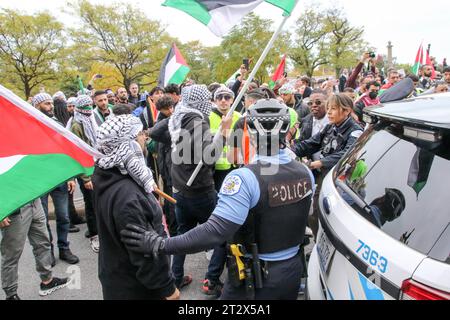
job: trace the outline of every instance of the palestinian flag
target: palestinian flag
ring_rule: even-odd
[[[432,153],[424,149],[418,148],[418,149],[413,157],[410,168],[408,176],[408,180],[407,185],[413,189],[418,197],[427,184],[430,172],[434,161],[435,155]]]
[[[81,174],[92,175],[94,166],[94,156],[100,157],[101,155],[59,124],[25,102],[4,87],[0,85],[0,221],[29,202],[47,193],[57,186],[66,181]]]
[[[290,15],[295,7],[297,0],[213,0],[168,0],[163,3],[163,6],[172,7],[185,12],[205,25],[218,37],[222,37],[226,34],[245,16],[252,11],[263,2],[267,2],[284,10],[284,15]]]
[[[415,63],[412,69],[413,74],[418,75],[420,69],[423,64],[424,57],[423,50],[423,44],[421,44],[416,57]]]
[[[172,47],[167,55],[161,68],[158,84],[160,87],[164,87],[170,84],[175,84],[179,85],[183,83],[187,76],[190,71],[190,69],[185,60],[178,49],[174,43]]]
[[[273,89],[275,86],[277,81],[281,80],[283,77],[285,72],[286,66],[286,55],[284,55],[280,64],[276,70],[274,75],[271,78],[271,80],[269,84],[270,89],[274,90]]]

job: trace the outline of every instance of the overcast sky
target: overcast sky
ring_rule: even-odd
[[[431,53],[440,62],[446,57],[450,58],[450,41],[448,41],[448,33],[450,29],[450,20],[448,16],[450,9],[450,0],[444,0],[409,0],[379,0],[375,1],[347,0],[315,0],[313,4],[327,7],[333,4],[343,7],[349,19],[353,25],[364,27],[365,33],[364,37],[371,45],[377,48],[378,53],[385,54],[388,40],[393,42],[395,55],[400,63],[413,63],[419,46],[423,39],[425,45],[432,44]],[[216,45],[220,43],[220,39],[215,36],[204,26],[189,16],[175,9],[161,6],[162,0],[121,0],[142,9],[149,18],[159,20],[165,24],[169,33],[183,41],[200,40],[205,45]],[[67,2],[63,0],[0,0],[0,7],[19,9],[31,13],[42,10],[48,10],[62,21],[69,22],[74,19],[60,12]],[[282,12],[270,5],[264,3],[256,10],[257,14],[271,19],[278,23],[282,21]],[[312,3],[311,0],[300,0],[287,27],[288,29],[301,13],[305,5]],[[92,3],[110,4],[112,0],[91,0]],[[423,9],[426,3],[427,9]]]

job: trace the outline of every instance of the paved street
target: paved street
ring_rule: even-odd
[[[89,241],[83,236],[87,225],[81,225],[81,232],[74,234],[70,234],[71,249],[81,260],[78,265],[79,269],[73,267],[59,260],[57,255],[57,264],[54,269],[54,275],[58,277],[68,276],[72,273],[78,274],[77,270],[80,270],[81,288],[65,289],[60,290],[47,297],[43,298],[39,297],[38,293],[40,280],[35,269],[34,258],[32,254],[31,246],[27,243],[20,262],[19,271],[19,287],[18,294],[22,299],[33,300],[97,300],[102,299],[101,287],[97,275],[97,255],[90,248]],[[201,284],[206,271],[208,261],[205,254],[200,254],[186,257],[186,274],[192,274],[194,281],[191,286],[182,291],[182,299],[189,300],[198,300],[207,299],[200,290]],[[56,234],[54,220],[51,224],[53,232]],[[4,292],[1,290],[0,297],[2,301],[5,297]]]

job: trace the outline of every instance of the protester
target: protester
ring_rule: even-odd
[[[288,107],[293,109],[294,110],[295,110],[298,115],[298,119],[302,119],[307,116],[310,112],[310,110],[302,104],[302,100],[301,96],[296,96],[295,94],[295,90],[294,86],[288,83],[284,85],[279,89],[279,93],[284,102]]]
[[[2,287],[6,296],[6,300],[21,300],[17,293],[18,289],[18,281],[19,261],[24,249],[27,238],[32,247],[36,265],[36,269],[39,274],[41,281],[39,293],[40,296],[46,296],[58,290],[67,286],[70,282],[68,278],[59,278],[53,277],[51,269],[52,259],[51,245],[46,228],[46,217],[40,200],[36,199],[15,212],[7,218],[0,222],[0,227],[2,235],[0,244],[1,260],[1,273]]]
[[[211,134],[215,135],[219,130],[222,120],[229,112],[234,101],[235,96],[233,92],[225,86],[223,85],[214,92],[214,97],[215,107],[213,107],[209,118],[211,131]],[[228,147],[223,148],[222,156],[217,160],[215,165],[214,180],[216,192],[219,192],[225,177],[234,169],[231,163],[228,161],[227,157]],[[241,117],[240,113],[234,111],[232,117],[232,122],[231,126],[233,127]]]
[[[142,132],[143,126],[140,120],[131,115],[121,115],[107,120],[99,129],[97,137],[98,141],[97,147],[106,157],[97,161],[93,179],[95,187],[94,192],[95,210],[98,214],[98,221],[100,241],[99,265],[99,277],[102,287],[104,300],[159,300],[163,299],[174,300],[179,298],[179,292],[176,288],[170,270],[170,257],[156,259],[150,256],[145,257],[127,249],[120,239],[120,232],[130,223],[145,227],[152,225],[159,235],[166,237],[162,222],[162,212],[158,202],[152,194],[155,184],[151,171],[147,168],[143,154],[145,147],[146,135]]]
[[[153,127],[157,120],[157,113],[156,104],[165,94],[164,88],[159,87],[154,87],[151,91],[146,100],[146,105],[142,109],[138,108],[132,114],[140,118],[144,126],[144,130],[146,130]]]
[[[300,121],[300,134],[299,141],[305,141],[309,139],[319,133],[322,132],[329,123],[326,107],[327,97],[327,92],[316,89],[312,91],[308,105],[312,113]],[[320,159],[320,152],[313,155],[311,160],[315,161]]]
[[[447,84],[450,90],[450,67],[445,67],[443,71],[444,75],[444,79]]]
[[[180,88],[178,85],[174,84],[168,84],[164,89],[165,94],[170,96],[173,100],[175,104],[174,103],[174,108],[176,108],[176,107],[179,102],[181,98],[181,93]]]
[[[114,106],[116,103],[116,96],[112,90],[110,89],[108,89],[104,92],[106,92],[108,100],[108,103],[112,106]]]
[[[174,192],[172,190],[173,186],[171,175],[172,163],[171,152],[172,146],[171,139],[168,127],[170,117],[173,115],[175,102],[170,95],[167,95],[157,101],[156,107],[159,112],[159,117],[157,122],[154,127],[150,130],[150,138],[157,143],[157,163],[163,183],[163,192],[172,197]],[[175,210],[175,205],[166,200],[164,200],[163,212],[165,216],[170,236],[176,236],[177,234],[178,225],[176,221]]]
[[[290,115],[287,107],[276,100],[261,100],[249,109],[249,124],[258,146],[258,156],[251,165],[233,172],[226,179],[222,187],[218,204],[210,218],[203,224],[181,236],[168,239],[162,237],[150,227],[145,228],[130,224],[121,233],[124,241],[129,249],[145,255],[196,253],[213,247],[225,241],[237,247],[242,246],[244,253],[250,253],[245,258],[248,277],[256,278],[256,271],[260,275],[261,283],[255,283],[251,291],[240,278],[238,273],[229,265],[229,273],[221,299],[241,301],[246,300],[296,300],[304,267],[299,251],[304,239],[307,219],[311,204],[311,199],[314,192],[314,179],[308,168],[292,159],[285,150],[285,138],[290,126]],[[293,192],[291,201],[282,201],[277,188],[289,188],[299,184],[303,186],[301,194]],[[230,250],[228,259],[236,261],[237,252],[233,254]],[[267,167],[273,167],[272,175],[266,171]],[[262,267],[254,267],[257,259]],[[253,257],[248,256],[254,251]]]
[[[97,143],[96,139],[97,131],[97,124],[93,115],[93,101],[88,95],[82,95],[77,98],[74,118],[70,130],[76,135],[90,146],[95,148]],[[91,177],[84,175],[77,178],[84,199],[85,207],[85,212],[88,230],[85,236],[90,240],[91,249],[97,254],[99,250],[99,243],[98,236],[96,215],[93,204],[93,191],[94,187],[91,180]]]
[[[381,86],[378,82],[373,81],[367,84],[366,85],[366,92],[355,104],[354,111],[357,116],[360,123],[363,123],[363,110],[367,107],[381,104],[380,103],[379,94]]]
[[[380,90],[380,94],[381,93],[389,89],[394,86],[394,85],[400,81],[400,76],[398,71],[396,70],[390,70],[388,74],[388,83],[382,86]]]
[[[94,93],[94,98],[95,108],[93,112],[97,126],[101,126],[106,120],[109,116],[114,116],[113,111],[113,106],[109,104],[107,94],[105,91],[99,90]]]
[[[421,85],[422,89],[427,90],[431,88],[434,84],[434,82],[432,78],[431,80],[433,73],[433,67],[430,65],[426,64],[421,67],[421,74],[422,76],[420,78],[420,87]]]
[[[127,90],[124,88],[119,88],[116,93],[116,103],[128,104],[128,99],[129,98]]]
[[[131,83],[129,87],[129,95],[128,102],[133,105],[135,109],[139,107],[140,106],[139,101],[140,101],[139,90],[139,85],[136,83]]]
[[[70,264],[76,264],[79,262],[79,258],[72,253],[69,246],[68,235],[70,226],[68,196],[68,192],[73,193],[75,189],[75,181],[69,181],[58,186],[53,190],[41,197],[41,200],[47,221],[47,228],[49,235],[51,246],[51,255],[52,259],[51,264],[53,266],[57,263],[54,255],[53,238],[49,223],[48,208],[48,197],[51,196],[54,205],[56,218],[57,230],[57,245],[59,249],[59,259]],[[62,126],[62,125],[54,116],[53,100],[51,96],[45,93],[40,93],[34,97],[32,102],[33,106],[47,116],[51,118]]]
[[[214,145],[208,120],[212,110],[211,95],[206,86],[194,85],[183,88],[182,99],[169,123],[172,145],[172,179],[174,194],[177,203],[175,209],[178,226],[178,235],[183,234],[194,228],[197,224],[206,222],[209,218],[216,205],[217,197],[214,184],[213,173],[214,163],[220,155],[214,153],[224,145],[219,140],[219,146]],[[224,266],[224,247],[216,247],[208,268],[204,283],[205,293],[213,295],[221,295],[222,285],[220,279]],[[176,255],[173,259],[172,270],[176,280],[177,287],[182,288],[192,282],[192,276],[184,276],[184,267],[185,255]],[[202,158],[205,163],[191,186],[187,186],[187,183]],[[221,136],[226,137],[231,125],[232,118],[227,118],[222,122],[221,131]]]

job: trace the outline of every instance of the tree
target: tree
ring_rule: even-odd
[[[329,51],[330,62],[334,67],[337,78],[344,67],[351,67],[353,62],[355,61],[360,53],[364,52],[368,45],[363,39],[364,29],[363,27],[353,27],[348,20],[341,9],[335,8],[327,9],[325,21],[326,28],[330,34],[330,53]]]
[[[63,33],[63,25],[57,21],[54,17],[47,13],[40,13],[33,15],[27,15],[7,9],[3,9],[0,13],[0,59],[2,66],[1,78],[5,79],[21,91],[27,100],[31,95],[32,91],[42,86],[49,81],[56,80],[56,76],[58,60],[62,57],[65,40]]]
[[[82,22],[80,28],[72,32],[80,53],[88,60],[101,62],[115,67],[120,75],[120,79],[115,79],[127,87],[133,82],[137,82],[143,86],[156,83],[162,62],[173,40],[164,30],[160,22],[148,19],[141,11],[133,8],[130,4],[118,3],[108,6],[91,4],[86,0],[81,0],[72,6]]]
[[[244,18],[242,22],[231,31],[223,40],[219,48],[212,51],[213,67],[212,72],[214,81],[222,82],[227,80],[242,64],[244,58],[253,58],[253,62],[256,63],[273,34],[272,27],[273,22],[269,19],[264,19],[254,14],[250,14]],[[255,78],[262,83],[269,79],[269,69],[273,69],[279,64],[281,55],[287,52],[289,44],[289,34],[284,31],[278,38],[258,72]]]
[[[196,40],[198,41],[193,41],[183,44],[178,41],[177,46],[186,60],[186,61],[191,69],[191,71],[188,76],[197,83],[208,83],[212,82],[211,77],[210,68],[210,64],[208,63],[210,50],[202,45],[200,41]]]
[[[310,8],[309,8],[297,19],[294,34],[294,39],[289,55],[294,62],[296,68],[305,73],[310,77],[312,77],[315,71],[319,66],[329,64],[329,59],[328,50],[326,50],[328,43],[328,31],[325,22],[325,15]]]

